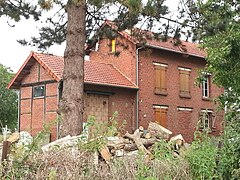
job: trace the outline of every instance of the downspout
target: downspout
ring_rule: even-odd
[[[62,97],[62,93],[63,83],[61,79],[58,84],[57,93],[57,99],[58,109],[59,107],[60,101]],[[61,121],[61,116],[57,111],[57,139],[59,139],[59,129],[60,127],[59,128],[60,124],[59,121]]]
[[[20,119],[21,105],[21,89],[19,89],[18,93],[17,91],[18,97],[18,129],[17,129],[19,133],[20,131]]]
[[[139,84],[139,74],[138,70],[139,68],[138,64],[139,60],[139,50],[140,50],[144,47],[142,46],[136,49],[136,84],[138,88]],[[136,129],[138,129],[139,125],[139,91],[138,89],[136,96]]]

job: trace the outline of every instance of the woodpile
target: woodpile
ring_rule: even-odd
[[[103,149],[99,151],[103,159],[108,162],[112,158],[125,156],[129,156],[133,154],[137,154],[137,151],[141,151],[145,156],[151,159],[152,155],[151,151],[152,147],[155,143],[160,141],[163,140],[171,142],[172,145],[173,143],[172,151],[173,149],[173,155],[178,156],[180,153],[180,149],[185,148],[184,144],[185,144],[184,140],[181,134],[173,137],[169,140],[169,139],[172,134],[173,133],[169,130],[156,123],[150,122],[148,128],[146,129],[140,126],[133,134],[127,133],[121,137],[111,137],[107,138],[107,142]]]
[[[106,137],[106,143],[100,147],[98,152],[93,155],[94,163],[95,164],[97,163],[99,156],[107,162],[109,162],[115,158],[127,156],[132,156],[138,154],[138,150],[139,151],[144,154],[147,159],[152,159],[152,148],[155,143],[164,140],[172,144],[173,155],[179,156],[181,148],[185,148],[185,143],[182,135],[178,135],[170,138],[173,133],[169,130],[156,123],[150,122],[148,128],[144,129],[141,125],[138,129],[136,129],[132,135],[128,132],[121,136]],[[67,136],[63,138],[50,143],[42,147],[42,151],[46,152],[53,147],[61,147],[69,145],[72,146],[78,142],[80,136]],[[96,139],[92,139],[87,142],[96,140],[104,137],[99,137]]]
[[[95,146],[95,143],[98,150],[94,152],[92,156],[93,164],[97,167],[99,161],[103,160],[108,163],[115,158],[128,157],[130,156],[134,158],[139,152],[145,156],[145,160],[149,161],[154,157],[153,154],[154,148],[153,147],[155,143],[164,141],[169,143],[170,150],[172,150],[173,155],[177,157],[185,153],[185,149],[190,145],[185,143],[184,139],[181,134],[180,134],[171,138],[172,132],[167,129],[156,123],[150,122],[148,127],[149,128],[145,129],[141,126],[132,133],[127,132],[123,135],[114,136],[108,137],[104,137],[100,136],[94,139],[87,139],[85,135],[73,136],[68,135],[68,136],[47,144],[41,147],[43,153],[47,153],[51,150],[52,151],[58,151],[62,148],[69,148],[69,152],[73,153],[79,150],[79,145],[87,145],[88,143]],[[26,132],[15,132],[8,138],[3,143],[2,160],[7,159],[9,152],[10,145],[14,143],[17,148],[19,145],[25,146],[33,141],[27,136]],[[99,140],[103,142],[101,146],[97,147]]]
[[[132,156],[138,154],[138,151],[141,151],[148,159],[152,159],[152,148],[155,143],[164,140],[167,142],[171,142],[172,146],[173,154],[175,156],[179,156],[181,150],[185,147],[185,143],[183,138],[181,134],[170,138],[172,132],[158,124],[153,122],[150,122],[148,127],[149,128],[145,129],[141,126],[135,130],[133,134],[128,133],[128,132],[121,136],[106,137],[107,142],[99,148],[99,151],[95,153],[93,158],[94,160],[94,164],[96,164],[100,156],[103,159],[107,162],[111,161],[111,159],[119,157],[128,156]],[[50,143],[42,147],[43,152],[46,152],[55,147],[73,146],[77,144],[81,135],[79,136],[67,136],[63,138]],[[104,137],[99,137],[94,139],[88,140],[88,142],[96,140]]]

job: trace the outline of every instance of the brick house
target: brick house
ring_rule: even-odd
[[[210,130],[211,134],[218,135],[221,129],[221,123],[223,116],[222,112],[216,112],[216,107],[211,100],[215,97],[221,94],[223,90],[212,84],[211,75],[207,74],[200,88],[193,83],[198,75],[198,70],[206,66],[205,53],[198,48],[196,44],[188,42],[182,42],[182,46],[174,46],[172,40],[164,42],[151,39],[147,39],[144,46],[130,36],[128,31],[117,32],[115,38],[109,38],[103,36],[91,46],[85,49],[90,59],[85,60],[84,95],[85,111],[84,118],[86,121],[88,115],[92,115],[96,116],[97,121],[107,121],[115,111],[119,112],[118,121],[126,120],[127,124],[126,129],[131,132],[140,125],[146,128],[150,121],[154,121],[171,130],[174,135],[181,133],[187,142],[191,141],[196,127],[203,112],[206,116],[205,120],[201,122],[202,127]],[[29,130],[33,135],[40,131],[44,122],[52,121],[57,118],[57,107],[61,93],[59,86],[62,77],[63,65],[63,58],[58,56],[36,53],[32,52],[29,56],[16,75],[9,84],[8,88],[19,89],[19,126],[20,130]],[[51,135],[51,140],[57,139],[57,127],[53,127]],[[107,20],[104,25],[113,29],[114,25]]]

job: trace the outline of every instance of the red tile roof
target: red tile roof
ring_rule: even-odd
[[[200,49],[198,44],[181,40],[181,45],[174,45],[173,38],[170,38],[166,41],[159,40],[152,38],[148,38],[145,38],[146,42],[146,46],[152,47],[155,48],[164,49],[169,51],[173,51],[179,53],[187,54],[193,56],[195,56],[204,58],[206,57],[206,53],[202,50]],[[137,45],[138,43],[142,44],[128,32],[126,31],[118,31],[119,34],[126,38],[130,41]],[[111,21],[107,20],[106,20],[102,27],[106,25],[116,30],[117,30],[117,27],[115,23]],[[143,36],[145,35],[143,34],[147,34],[151,36],[154,33],[147,31],[146,31],[135,28],[134,30],[140,31]]]
[[[109,86],[121,87],[137,89],[138,87],[119,71],[117,68],[110,64],[101,63],[93,61],[85,61],[84,64],[84,83],[100,85]],[[41,64],[49,73],[56,81],[60,81],[62,78],[63,71],[64,65],[64,61],[63,57],[47,54],[46,54],[31,52],[31,53],[25,62],[19,70],[8,86],[8,88],[19,88],[20,84],[19,84],[26,74],[23,74],[27,71],[28,71],[33,63],[33,58]]]

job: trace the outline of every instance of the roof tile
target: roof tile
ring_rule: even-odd
[[[93,61],[85,61],[84,64],[84,82],[86,83],[102,85],[111,86],[121,87],[132,88],[137,89],[138,87],[120,72],[117,68],[110,64],[101,63]],[[56,81],[58,81],[62,79],[64,65],[64,61],[63,57],[47,54],[38,53],[32,52],[24,64],[24,65],[9,84],[7,88],[11,88],[11,87],[15,88],[14,83],[19,82],[23,79],[19,78],[20,76],[22,71],[26,66],[32,57],[34,57],[42,66],[46,68]]]
[[[143,37],[146,42],[146,45],[151,47],[161,48],[166,50],[173,51],[178,53],[182,53],[190,55],[204,58],[206,57],[206,53],[202,50],[200,49],[198,44],[186,41],[180,40],[181,41],[181,45],[174,45],[173,38],[168,38],[168,40],[166,41],[158,40],[153,38],[153,36],[153,32],[148,31],[139,29],[138,28],[134,28],[133,31],[137,31],[136,32],[141,34]],[[140,44],[142,43],[138,41],[137,38],[132,35],[131,36],[131,31],[126,30],[124,31],[118,31],[118,33],[130,41],[136,44],[140,43]],[[108,20],[107,19],[103,25],[107,25],[116,30],[118,29],[115,23],[111,21]],[[145,36],[149,38],[145,38],[144,37]],[[150,38],[148,37],[152,37],[152,38]]]

